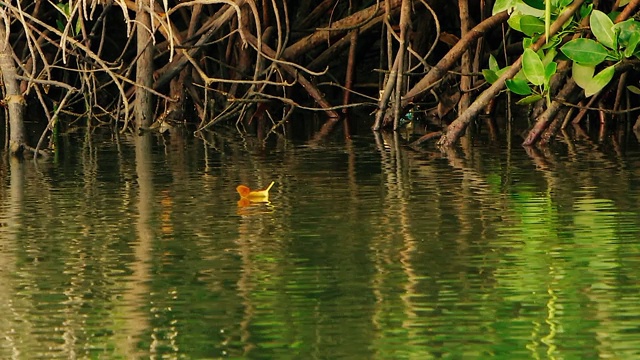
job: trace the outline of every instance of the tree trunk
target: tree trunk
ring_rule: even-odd
[[[5,89],[5,96],[4,98],[8,108],[10,135],[9,143],[10,153],[14,155],[18,155],[24,150],[25,144],[24,114],[25,112],[25,101],[20,91],[20,87],[17,78],[17,70],[14,62],[13,51],[8,41],[8,38],[5,29],[9,27],[5,22],[9,17],[5,16],[3,8],[0,15],[0,71],[1,71]]]
[[[150,90],[153,86],[153,45],[151,40],[152,34],[150,33],[151,25],[150,10],[153,4],[151,0],[138,1],[138,7],[136,17],[137,24],[136,29],[137,48],[139,56],[136,65],[136,102],[135,106],[136,128],[147,128],[152,124],[153,110],[153,98]]]

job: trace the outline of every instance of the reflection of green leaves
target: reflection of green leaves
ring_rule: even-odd
[[[594,35],[599,42],[604,45],[611,49],[616,49],[616,36],[613,29],[614,25],[610,18],[605,14],[598,10],[594,10],[591,15],[590,20],[590,24],[591,30]]]
[[[609,53],[605,47],[599,43],[591,39],[579,38],[570,41],[563,46],[562,45],[561,51],[570,59],[576,62],[586,65],[597,65],[606,59]]]

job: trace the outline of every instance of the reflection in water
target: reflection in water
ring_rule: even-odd
[[[152,245],[154,234],[152,223],[154,200],[151,138],[148,133],[135,137],[135,171],[137,179],[137,214],[135,221],[136,240],[131,243],[133,256],[131,264],[131,274],[127,280],[126,288],[122,296],[122,306],[126,321],[122,334],[126,336],[117,343],[127,347],[121,351],[128,357],[140,357],[146,354],[136,346],[142,341],[144,335],[151,331],[151,325],[149,321],[150,314],[148,309],[151,277]],[[156,334],[151,334],[153,339],[149,351],[154,355],[158,340]],[[162,213],[163,221],[168,214]],[[163,222],[163,229],[166,229],[166,222]]]
[[[3,339],[3,355],[14,358],[19,355],[21,351],[23,338],[27,339],[32,329],[28,321],[21,321],[18,308],[26,305],[13,299],[14,280],[12,275],[18,270],[16,252],[18,245],[18,233],[21,227],[21,214],[23,206],[24,192],[24,164],[16,158],[11,157],[9,161],[9,169],[10,175],[8,196],[1,196],[5,199],[0,204],[0,311],[3,315],[3,319],[0,323],[0,335]],[[2,168],[7,169],[6,163]]]
[[[254,138],[238,139],[222,130],[201,143],[147,136],[119,142],[86,140],[80,153],[64,153],[59,163],[38,165],[13,161],[0,169],[3,180],[0,209],[0,310],[0,358],[136,358],[140,357],[201,358],[511,358],[637,358],[640,349],[637,331],[640,254],[638,209],[640,162],[637,150],[604,152],[586,141],[573,143],[567,151],[475,148],[470,144],[445,154],[408,150],[394,134],[319,140],[303,146],[280,139],[270,144]],[[238,203],[237,183],[265,184],[276,180],[268,202]]]

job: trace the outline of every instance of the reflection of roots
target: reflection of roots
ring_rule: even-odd
[[[171,220],[172,212],[173,201],[171,196],[169,190],[163,190],[161,193],[161,228],[162,233],[166,235],[173,234],[174,231]]]

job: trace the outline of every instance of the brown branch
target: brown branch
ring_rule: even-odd
[[[336,31],[318,30],[312,34],[303,38],[286,48],[283,52],[284,59],[293,59],[327,41],[334,36],[346,33],[354,24],[362,24],[365,20],[384,14],[384,6],[371,5],[369,8],[362,10],[333,23],[330,28],[333,29],[341,29]],[[398,7],[402,0],[386,0],[392,8]]]
[[[430,70],[414,87],[407,92],[403,99],[403,106],[410,104],[416,97],[429,89],[446,74],[449,69],[454,66],[470,46],[474,45],[476,40],[482,36],[490,29],[506,21],[509,17],[508,13],[505,11],[488,18],[470,30],[468,34],[459,40],[455,46],[434,66]]]
[[[215,19],[208,31],[200,37],[196,43],[187,52],[190,57],[197,57],[203,49],[203,45],[207,43],[232,17],[236,15],[236,10],[232,7],[226,4],[222,9],[215,14]],[[174,56],[173,60],[162,68],[157,71],[158,75],[153,87],[154,89],[158,89],[165,85],[181,71],[189,62],[188,58],[179,53]],[[245,4],[245,0],[238,0],[236,4],[240,7]]]
[[[136,97],[135,110],[136,128],[140,128],[147,127],[151,124],[153,115],[153,98],[151,93],[145,89],[153,86],[153,58],[154,48],[151,42],[151,35],[148,30],[151,26],[151,16],[148,11],[153,3],[149,0],[143,0],[138,2],[138,7],[136,17],[136,29],[137,49],[139,56],[136,65],[136,83],[142,86],[135,86]]]
[[[279,63],[280,67],[302,85],[308,93],[325,111],[330,118],[338,118],[339,116],[335,110],[331,110],[332,107],[319,90],[297,70],[294,66],[283,63]],[[276,57],[276,52],[267,45],[263,43],[260,51],[261,51],[269,57]],[[245,33],[244,36],[251,45],[256,48],[258,47],[258,40],[253,34]]]
[[[24,124],[25,108],[26,102],[20,90],[14,58],[13,50],[9,42],[5,29],[9,29],[6,16],[0,16],[0,69],[5,90],[5,95],[4,100],[7,104],[10,130],[9,141],[9,149],[11,154],[18,155],[24,150],[25,144],[25,135]],[[0,11],[5,12],[6,8]]]

